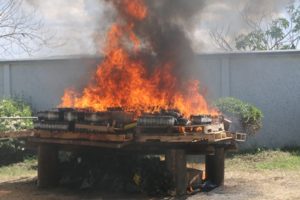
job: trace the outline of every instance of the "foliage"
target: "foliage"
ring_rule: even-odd
[[[0,141],[0,165],[5,165],[23,160],[25,155],[26,155],[24,142],[16,139],[1,139]],[[23,102],[19,100],[6,99],[2,99],[0,102],[0,117],[29,117],[32,115],[31,108]],[[1,138],[1,132],[6,131],[16,131],[25,129],[32,128],[33,124],[32,119],[0,119],[0,138]]]
[[[30,106],[19,100],[6,99],[2,99],[1,101],[0,99],[0,117],[29,117],[33,114],[32,113]],[[32,120],[30,119],[0,119],[0,132],[3,131],[14,131],[32,128],[33,124]]]
[[[263,115],[261,110],[250,104],[242,101],[238,99],[231,97],[228,97],[219,99],[215,102],[215,106],[222,112],[225,114],[239,118],[242,125],[247,134],[254,134],[261,129],[262,125],[262,121]]]
[[[244,51],[271,50],[278,50],[295,49],[298,47],[300,40],[300,5],[296,7],[295,4],[290,4],[286,9],[286,15],[283,17],[276,18],[270,21],[265,17],[255,21],[250,17],[243,13],[243,18],[245,22],[251,30],[250,32],[240,34],[236,36],[233,40],[229,40],[227,35],[222,30],[211,32],[211,37],[215,44],[220,48],[227,51],[239,50]]]
[[[23,141],[21,141],[13,139],[2,139],[0,142],[0,166],[9,164],[21,161],[24,159],[25,153],[25,145]]]
[[[295,5],[291,5],[287,7],[287,17],[285,18],[281,17],[273,20],[268,24],[264,27],[260,26],[256,26],[255,30],[254,30],[247,34],[241,34],[235,39],[236,43],[236,48],[239,50],[279,50],[292,49],[296,49],[300,40],[300,5],[296,9]]]

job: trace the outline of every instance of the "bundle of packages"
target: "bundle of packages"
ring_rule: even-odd
[[[34,122],[34,128],[37,129],[47,130],[66,131],[73,131],[74,129],[74,124],[72,120],[68,120],[67,116],[65,119],[65,112],[71,112],[74,110],[65,108],[63,109],[54,109],[47,111],[42,111],[37,113],[38,119],[38,120]]]
[[[38,112],[38,120],[34,124],[35,129],[49,130],[54,131],[64,131],[87,132],[110,132],[125,131],[133,128],[137,125],[134,119],[134,114],[130,112],[126,112],[121,110],[109,109],[107,111],[97,112],[87,109],[58,108],[47,111]]]

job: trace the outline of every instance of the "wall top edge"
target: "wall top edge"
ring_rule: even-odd
[[[217,52],[201,53],[197,53],[198,56],[206,56],[210,57],[215,56],[222,57],[243,56],[264,56],[268,55],[268,56],[289,55],[300,55],[300,50],[281,50],[279,51],[261,51],[243,52],[239,52],[235,51],[231,52]],[[60,56],[40,57],[34,57],[15,59],[0,59],[0,64],[10,63],[17,62],[39,61],[52,61],[67,60],[71,60],[92,59],[101,59],[101,55],[68,55],[64,56]]]

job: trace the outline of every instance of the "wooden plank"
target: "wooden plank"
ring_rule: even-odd
[[[232,137],[227,137],[227,133],[222,131],[215,134],[211,133],[212,134],[195,134],[175,135],[163,135],[143,134],[139,134],[135,136],[135,141],[138,142],[149,142],[153,141],[162,142],[171,142],[169,143],[176,142],[181,142],[185,143],[196,142],[205,141],[213,143],[216,142],[228,140],[232,140]]]
[[[239,132],[234,133],[230,132],[226,132],[227,136],[232,137],[235,141],[240,142],[245,142],[246,140],[247,134],[245,133],[237,133]]]
[[[224,125],[222,124],[211,124],[213,125],[208,125],[204,126],[204,133],[208,134],[211,133],[222,131],[224,131]]]
[[[220,131],[218,132],[213,133],[205,134],[205,138],[210,142],[217,142],[226,140],[230,140],[233,139],[231,135],[227,135],[229,134],[223,131]]]
[[[40,138],[29,138],[28,141],[29,143],[36,144],[46,143],[51,144],[67,145],[76,146],[89,146],[94,147],[111,148],[118,149],[128,145],[132,143],[130,142],[122,142],[124,143],[110,142],[89,141],[75,140],[70,140],[58,139]]]
[[[34,132],[36,137],[45,138],[57,139],[74,140],[85,140],[98,141],[117,142],[125,142],[130,141],[133,139],[133,135],[131,134],[117,134],[101,133],[95,134],[97,133],[83,133],[73,132],[69,132],[51,131],[53,132],[47,131],[39,130]]]
[[[147,134],[143,135],[141,134],[135,136],[135,141],[138,142],[151,142],[155,141],[160,142],[194,142],[206,140],[207,139],[200,135],[180,135],[176,136],[172,135],[154,135],[150,134],[146,135]]]
[[[6,132],[0,132],[0,138],[22,138],[33,137],[34,135],[34,131],[32,130],[25,130],[23,131]]]

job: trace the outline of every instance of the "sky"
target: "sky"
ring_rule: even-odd
[[[94,55],[100,53],[105,37],[105,33],[112,21],[114,14],[114,10],[103,0],[24,0],[22,7],[23,12],[35,12],[37,17],[43,22],[43,30],[41,30],[46,37],[52,38],[50,43],[31,55],[20,51],[12,57],[18,58],[35,57],[44,57],[86,54]],[[194,50],[198,52],[211,52],[221,50],[214,46],[210,38],[209,33],[217,29],[229,29],[229,35],[233,36],[242,32],[247,32],[248,28],[242,20],[241,13],[247,11],[251,17],[258,17],[264,15],[271,17],[280,15],[284,15],[284,7],[292,0],[207,0],[206,6],[200,9],[198,13],[193,17],[192,26],[187,29],[186,33],[192,41]],[[13,55],[2,55],[6,59]]]
[[[50,36],[54,36],[51,43],[54,43],[48,47],[44,48],[35,55],[42,56],[69,55],[86,54],[93,54],[96,50],[93,37],[96,32],[101,35],[105,36],[105,28],[104,23],[102,26],[100,19],[104,19],[104,6],[97,0],[53,0],[49,1],[37,0],[28,0],[29,5],[33,7],[43,22],[43,27]]]

